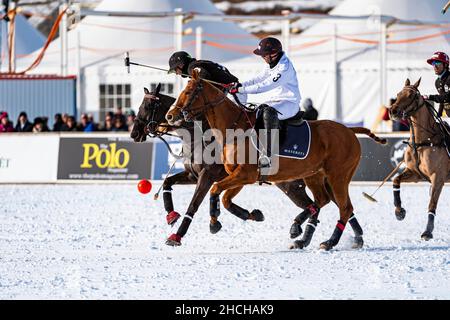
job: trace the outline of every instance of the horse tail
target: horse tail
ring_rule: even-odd
[[[374,134],[369,129],[362,127],[352,127],[348,129],[350,129],[356,134],[364,134],[368,136],[378,143],[383,145],[387,143],[387,140],[383,138],[383,139],[378,137]]]

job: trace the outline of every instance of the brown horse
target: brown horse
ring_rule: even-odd
[[[191,135],[181,137],[183,143],[184,171],[168,177],[163,181],[163,196],[164,206],[167,213],[166,219],[168,224],[173,225],[180,216],[174,209],[172,198],[172,186],[177,185],[196,184],[196,188],[184,218],[175,236],[170,237],[165,244],[172,245],[181,245],[181,237],[185,235],[193,218],[204,198],[214,182],[222,180],[228,175],[222,163],[196,163],[186,150],[193,150],[195,145],[204,142],[200,136],[200,142],[195,139],[193,123],[181,122],[175,126],[169,126],[165,119],[166,114],[175,99],[169,96],[160,93],[160,85],[158,85],[154,93],[144,87],[144,97],[140,107],[130,136],[137,142],[142,142],[146,140],[147,135],[154,137],[161,137],[166,134],[175,133],[180,129],[185,129]],[[317,220],[319,209],[309,197],[306,192],[304,183],[302,179],[275,184],[279,189],[283,191],[295,205],[303,210],[298,216],[291,229],[291,238],[297,237],[302,233],[301,226],[309,217],[312,224]],[[263,221],[264,217],[261,211],[257,210],[250,212],[232,203],[227,209],[239,218],[245,220]],[[218,199],[214,199],[210,204],[210,232],[214,234],[218,232],[222,226],[218,219],[220,212]],[[311,227],[307,227],[301,241],[305,247],[309,244],[313,234]],[[201,125],[208,130],[208,122],[204,119]],[[236,194],[241,190],[229,190]],[[362,243],[362,236],[359,241]]]
[[[307,158],[300,160],[284,157],[275,157],[273,162],[278,161],[280,169],[274,174],[267,176],[267,180],[273,182],[281,182],[302,178],[313,193],[316,203],[321,207],[333,197],[340,211],[340,218],[330,239],[321,244],[321,248],[328,250],[336,246],[347,223],[353,215],[353,208],[348,191],[349,184],[360,160],[361,148],[355,133],[357,131],[373,136],[369,130],[363,128],[352,130],[336,122],[323,120],[310,122],[312,144]],[[241,116],[245,111],[227,99],[222,92],[199,78],[198,73],[194,71],[193,77],[180,95],[175,106],[165,115],[170,125],[177,121],[182,113],[186,120],[191,120],[200,114],[204,114],[209,123],[210,127],[216,129],[213,133],[221,145],[223,153],[222,157],[229,176],[219,182],[215,183],[211,191],[211,197],[218,197],[222,191],[241,187],[247,184],[252,184],[260,180],[257,164],[237,162],[238,147],[236,142],[226,139],[227,129],[250,129],[256,120],[256,115],[252,114],[245,116]],[[246,160],[251,148],[248,138],[245,142]],[[223,203],[226,209],[230,205],[231,198],[223,199]],[[325,178],[330,187],[332,195],[327,192],[325,185]]]
[[[398,93],[396,102],[390,107],[389,111],[392,119],[396,120],[403,119],[407,119],[410,124],[410,137],[404,157],[406,168],[403,172],[394,179],[393,186],[395,213],[398,220],[404,220],[407,211],[401,206],[400,191],[400,184],[403,182],[411,182],[426,181],[431,182],[431,196],[428,207],[428,222],[426,228],[421,237],[425,240],[433,239],[434,222],[438,200],[450,169],[450,160],[446,150],[445,139],[445,129],[437,116],[433,106],[424,100],[419,91],[420,79],[413,85],[409,84],[411,80],[407,79],[404,88]]]

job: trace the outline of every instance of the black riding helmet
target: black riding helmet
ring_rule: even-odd
[[[269,54],[280,53],[282,50],[282,46],[281,42],[277,39],[272,37],[266,37],[259,42],[258,48],[253,51],[253,53],[260,56],[264,56]]]
[[[173,53],[169,60],[169,69],[168,73],[174,73],[176,68],[182,65],[188,65],[193,59],[187,52],[183,51],[180,51]]]

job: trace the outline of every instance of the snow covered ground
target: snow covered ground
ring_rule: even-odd
[[[338,218],[337,208],[333,204],[321,210],[319,227],[311,244],[306,250],[287,250],[290,241],[288,234],[291,221],[299,212],[280,191],[272,187],[247,186],[235,201],[247,208],[259,207],[266,214],[266,220],[261,223],[240,221],[223,210],[221,217],[223,228],[216,236],[209,233],[208,200],[202,205],[181,247],[168,247],[163,243],[172,230],[166,225],[162,199],[154,202],[153,194],[159,185],[155,184],[151,194],[143,195],[138,193],[135,185],[0,185],[1,205],[0,210],[0,299],[450,299],[450,187],[444,189],[438,209],[434,239],[428,242],[420,241],[420,235],[425,228],[428,197],[428,186],[402,186],[402,197],[408,215],[402,223],[394,219],[391,186],[382,187],[376,195],[379,203],[368,202],[360,193],[375,191],[375,186],[351,186],[351,194],[358,217],[365,233],[365,247],[360,250],[351,250],[351,227],[346,230],[339,245],[329,253],[318,250],[319,243],[329,238]],[[176,209],[182,213],[193,192],[193,186],[177,186],[174,191]]]

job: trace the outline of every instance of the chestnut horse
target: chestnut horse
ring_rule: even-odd
[[[450,168],[450,160],[446,149],[445,132],[446,130],[437,115],[435,110],[431,104],[424,100],[419,91],[420,79],[413,85],[409,84],[411,80],[407,79],[404,88],[398,93],[396,101],[389,110],[392,119],[396,120],[407,119],[410,124],[410,137],[404,157],[406,169],[394,179],[393,186],[395,213],[398,220],[404,220],[407,211],[401,206],[400,191],[400,184],[403,182],[411,182],[426,181],[431,182],[431,197],[428,206],[428,220],[426,229],[421,236],[422,239],[427,240],[433,238],[434,221],[436,214],[436,210],[439,197],[445,182],[447,181]]]
[[[361,153],[361,148],[355,132],[367,134],[379,142],[369,130],[364,128],[350,129],[339,123],[325,120],[310,122],[312,144],[308,156],[302,160],[274,156],[273,162],[278,161],[279,169],[276,173],[267,176],[267,180],[275,183],[297,179],[303,179],[312,192],[317,204],[321,207],[333,197],[340,211],[340,218],[330,239],[320,245],[321,249],[329,250],[338,244],[343,231],[349,219],[354,217],[352,204],[349,195],[348,190],[351,179],[359,164]],[[237,159],[238,147],[235,141],[230,142],[226,139],[227,129],[239,129],[246,130],[251,129],[256,120],[256,114],[239,116],[246,111],[233,103],[219,90],[210,84],[200,79],[198,73],[194,70],[193,76],[179,97],[176,103],[166,115],[169,124],[173,124],[183,115],[186,121],[192,120],[199,115],[204,114],[210,125],[217,140],[222,147],[222,156],[226,171],[230,175],[213,185],[210,194],[212,198],[219,196],[222,191],[239,188],[247,184],[252,184],[260,180],[257,164],[246,163],[238,163]],[[247,138],[245,142],[246,157],[250,152],[250,143]],[[328,194],[325,185],[325,178],[330,187],[332,195]],[[226,209],[232,199],[223,199],[223,203]]]
[[[166,243],[173,246],[181,244],[181,237],[185,235],[194,216],[204,198],[214,182],[222,180],[228,175],[222,163],[208,164],[204,163],[194,163],[194,159],[189,156],[183,148],[184,164],[185,170],[166,178],[163,183],[163,196],[164,206],[167,213],[166,219],[168,224],[173,225],[180,216],[174,209],[172,198],[172,185],[196,184],[196,188],[186,214],[176,234],[177,238],[170,236]],[[169,96],[160,93],[160,85],[158,85],[154,93],[144,87],[144,97],[140,107],[130,136],[136,142],[145,142],[147,135],[155,137],[177,132],[179,128],[189,130],[191,139],[183,135],[183,144],[189,150],[193,150],[195,142],[193,123],[181,123],[174,126],[169,126],[165,119],[166,114],[175,99]],[[275,185],[284,192],[295,205],[303,210],[291,229],[291,237],[298,237],[302,232],[300,225],[313,215],[310,223],[314,223],[320,210],[309,197],[306,192],[304,183],[302,179],[293,181],[282,182]],[[249,212],[232,203],[228,208],[231,213],[244,220],[264,221],[264,217],[261,211],[257,210]],[[220,212],[219,203],[213,201],[210,206],[210,233],[218,233],[222,226],[218,219]],[[308,245],[313,234],[307,226],[302,243]],[[203,124],[205,130],[208,129],[208,123],[204,119]],[[229,190],[237,194],[240,190]]]

